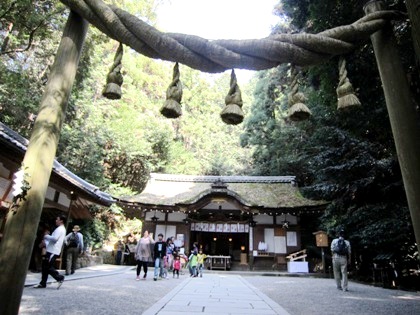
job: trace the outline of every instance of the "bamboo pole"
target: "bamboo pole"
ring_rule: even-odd
[[[420,122],[410,90],[408,82],[397,49],[395,38],[393,34],[391,25],[389,23],[387,26],[371,35],[372,42],[385,96],[386,104],[389,116],[398,158],[401,170],[417,245],[418,249],[420,253],[420,146],[418,140],[420,137]],[[365,6],[364,10],[366,14],[372,13],[377,11],[384,10],[384,5],[382,1],[370,1]]]
[[[3,302],[0,305],[0,315],[18,314],[18,312],[27,272],[46,193],[63,122],[68,101],[76,73],[82,48],[88,28],[88,23],[76,13],[70,12],[56,56],[48,82],[40,104],[40,108],[23,162],[26,169],[25,173],[29,175],[28,181],[31,187],[28,192],[26,200],[19,204],[16,212],[10,211],[7,216],[3,240],[0,244],[0,265],[2,270],[0,274],[0,295]]]

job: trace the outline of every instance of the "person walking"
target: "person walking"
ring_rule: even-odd
[[[175,273],[177,276],[178,279],[179,277],[179,273],[181,268],[181,264],[180,257],[179,255],[175,255],[175,257],[173,263],[173,278],[175,278]]]
[[[164,256],[163,259],[163,264],[161,270],[161,278],[167,279],[167,280],[169,279],[168,275],[168,271],[170,267],[169,266],[168,256]]]
[[[83,236],[80,232],[80,228],[78,225],[74,225],[72,232],[68,234],[65,238],[65,243],[67,248],[66,270],[65,275],[75,274],[75,272],[77,261],[79,254],[82,254],[84,249]]]
[[[347,270],[351,260],[351,246],[349,241],[344,238],[345,235],[344,230],[340,230],[337,237],[332,241],[331,246],[332,257],[334,277],[336,282],[337,289],[339,290],[348,291],[348,279]]]
[[[58,283],[57,290],[60,288],[64,281],[65,277],[59,274],[54,265],[56,260],[60,255],[66,234],[66,230],[64,226],[66,219],[64,216],[61,215],[57,217],[55,222],[57,227],[53,232],[52,235],[45,235],[44,237],[46,245],[46,253],[43,258],[42,265],[42,275],[41,282],[37,285],[34,286],[34,288],[46,288],[48,277],[50,274]]]
[[[130,261],[130,257],[131,253],[128,243],[128,238],[124,244],[123,261],[124,264],[127,265],[128,265]]]
[[[155,264],[154,273],[154,281],[156,281],[158,277],[158,276],[162,274],[163,263],[163,259],[166,254],[166,242],[163,241],[163,234],[159,232],[158,236],[158,240],[154,245],[154,260]]]
[[[118,241],[114,246],[114,247],[116,251],[115,262],[116,265],[121,265],[122,258],[122,254],[125,246],[124,245],[122,241],[123,240],[118,240]]]
[[[174,253],[175,248],[174,244],[172,240],[172,238],[168,238],[166,242],[167,243],[166,250],[166,256],[168,261],[169,271],[173,270],[172,269]]]
[[[198,253],[194,250],[192,250],[190,255],[188,259],[188,264],[190,275],[190,277],[197,277],[197,265],[198,261],[197,257]]]
[[[153,261],[152,258],[152,252],[151,247],[155,243],[153,239],[149,236],[149,231],[145,230],[142,237],[137,244],[135,248],[134,254],[137,265],[136,273],[137,275],[136,280],[140,280],[140,276],[141,268],[142,266],[144,272],[143,279],[145,279],[147,275],[148,267],[148,263]]]
[[[204,261],[207,257],[207,255],[203,253],[204,252],[200,249],[198,254],[197,257],[197,270],[201,278],[203,274],[204,265]]]

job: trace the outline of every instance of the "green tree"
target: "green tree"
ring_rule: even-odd
[[[292,125],[281,118],[287,109],[285,93],[289,90],[284,78],[288,76],[288,68],[282,67],[265,72],[261,80],[261,85],[257,85],[252,117],[246,123],[246,131],[242,136],[242,144],[254,148],[254,163],[257,172],[273,175],[289,173],[296,175],[306,197],[332,200],[321,220],[321,227],[333,235],[338,227],[346,228],[357,253],[373,255],[382,252],[394,252],[401,261],[413,254],[414,238],[396,154],[384,100],[372,50],[367,44],[347,57],[348,75],[355,87],[362,87],[356,91],[362,103],[361,108],[339,112],[335,109],[336,105],[337,67],[334,60],[321,66],[304,69],[300,87],[308,97],[306,102],[313,114],[309,121]],[[343,24],[358,17],[361,4],[356,2],[352,5],[338,1],[327,2],[283,1],[285,9],[293,24],[290,29],[303,29],[307,31],[318,31],[332,25]],[[403,21],[396,28],[403,57],[409,71],[414,73],[414,57],[411,50],[406,48],[411,44],[407,38],[408,29]],[[279,119],[274,119],[276,111],[272,107],[278,105]],[[401,3],[395,3],[395,7],[401,8]]]

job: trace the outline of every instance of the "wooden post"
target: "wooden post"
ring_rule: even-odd
[[[4,237],[0,245],[0,265],[2,270],[0,274],[0,295],[3,302],[0,305],[0,315],[18,314],[21,297],[39,222],[50,177],[57,147],[68,101],[76,73],[82,48],[88,28],[88,23],[74,12],[70,12],[46,88],[41,101],[40,108],[23,162],[26,168],[25,172],[29,175],[28,181],[31,187],[28,192],[27,199],[19,204],[16,212],[9,211],[5,227]]]
[[[249,226],[249,270],[253,270],[254,266],[253,246],[253,238],[254,240],[253,232],[254,228],[251,226]]]
[[[406,5],[408,14],[410,19],[412,31],[413,45],[416,53],[417,59],[417,63],[420,67],[420,4],[418,0],[407,0],[405,1]]]
[[[77,197],[72,190],[70,197],[70,204],[68,208],[67,219],[65,226],[66,228],[66,233],[69,229],[70,221],[72,213],[72,208],[74,200],[78,199],[77,198]],[[60,259],[58,267],[58,269],[62,269],[63,262],[64,256],[65,258],[64,251],[64,247],[63,245],[63,249],[60,254]]]
[[[416,110],[407,79],[398,53],[396,44],[391,25],[389,24],[384,28],[371,35],[372,42],[385,96],[385,98],[393,134],[409,207],[418,250],[420,251],[420,146],[419,142],[420,136],[420,120]],[[384,10],[384,5],[382,1],[370,1],[365,6],[364,10],[366,14]]]

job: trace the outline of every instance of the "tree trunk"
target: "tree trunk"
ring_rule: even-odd
[[[4,36],[4,40],[2,45],[0,49],[0,53],[2,53],[6,51],[7,49],[10,38],[10,32],[11,32],[13,28],[13,24],[14,23],[10,22],[6,29]]]
[[[82,48],[89,24],[74,12],[70,12],[56,56],[50,77],[41,101],[40,108],[23,162],[25,173],[29,175],[28,181],[31,187],[28,192],[26,201],[20,203],[16,212],[9,211],[4,232],[4,237],[0,245],[0,265],[2,269],[0,276],[0,295],[3,302],[0,305],[0,315],[18,314],[21,297],[41,214],[57,147],[69,97],[76,73]]]
[[[413,43],[415,51],[417,58],[417,65],[420,66],[420,4],[419,0],[406,0],[406,5],[411,24],[412,30],[412,35]]]
[[[381,30],[371,35],[372,42],[385,96],[386,102],[397,153],[402,175],[409,207],[417,246],[420,253],[420,146],[418,142],[420,138],[420,122],[406,76],[397,49],[395,38],[392,32],[392,26],[389,24]],[[376,11],[383,10],[383,1],[371,1],[365,7],[365,13],[371,13]]]

